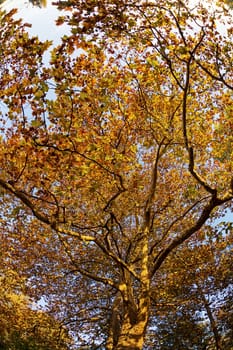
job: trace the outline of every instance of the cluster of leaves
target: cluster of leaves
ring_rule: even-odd
[[[107,1],[60,1],[57,6],[71,11],[71,15],[59,19],[59,23],[66,21],[72,26],[72,35],[62,38],[62,43],[52,50],[49,67],[43,64],[43,56],[50,44],[28,36],[24,24],[13,19],[12,14],[1,15],[0,83],[2,108],[0,154],[1,218],[0,227],[6,236],[11,259],[6,263],[14,270],[18,269],[27,281],[28,294],[35,298],[46,298],[51,311],[74,332],[78,347],[139,350],[147,346],[162,348],[211,348],[212,344],[218,350],[228,346],[229,326],[224,315],[228,312],[233,278],[229,273],[232,241],[232,230],[218,239],[207,222],[210,218],[214,221],[232,206],[233,193],[232,162],[232,28],[225,6],[211,10],[199,4],[192,12],[182,1]],[[218,20],[225,22],[226,34],[221,34],[217,27]],[[179,342],[177,334],[183,332],[183,344]],[[202,340],[196,338],[194,331],[201,335]],[[226,292],[227,298],[221,301]],[[206,318],[209,326],[205,327]]]

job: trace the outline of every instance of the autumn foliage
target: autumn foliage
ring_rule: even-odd
[[[64,38],[59,46],[51,47],[49,42],[41,43],[36,37],[30,38],[24,24],[13,19],[13,14],[1,15],[0,83],[1,113],[0,172],[1,232],[7,239],[6,249],[12,250],[5,262],[26,279],[27,294],[38,300],[43,297],[56,318],[73,332],[78,349],[82,347],[120,350],[161,349],[230,349],[230,325],[227,319],[230,297],[232,290],[232,228],[227,222],[223,229],[215,229],[217,220],[231,208],[233,196],[232,159],[232,30],[229,10],[223,3],[209,8],[199,5],[192,10],[180,1],[108,1],[59,1],[58,8],[67,10],[67,15],[58,19],[58,24],[69,23],[73,32]],[[46,50],[51,50],[50,65],[44,63],[43,57]],[[188,342],[179,345],[180,337]]]

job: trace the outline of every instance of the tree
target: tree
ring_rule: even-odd
[[[72,35],[63,38],[62,44],[53,49],[49,68],[44,66],[42,58],[49,45],[27,35],[19,22],[14,21],[10,15],[2,17],[3,29],[1,36],[1,100],[6,108],[2,114],[1,167],[0,185],[2,189],[1,205],[2,213],[1,227],[12,239],[11,244],[16,251],[13,260],[23,267],[23,274],[28,277],[28,289],[39,297],[45,296],[63,322],[77,330],[76,339],[80,347],[115,349],[142,349],[151,320],[156,321],[152,300],[161,298],[153,286],[162,285],[163,278],[169,278],[169,268],[164,271],[164,267],[175,262],[174,253],[179,249],[186,250],[190,239],[205,230],[209,219],[221,216],[232,204],[233,193],[232,176],[232,29],[228,23],[226,7],[217,7],[213,12],[200,5],[192,12],[180,1],[139,2],[97,1],[59,1],[59,7],[73,10],[70,17],[59,18],[58,23],[66,21],[72,26]],[[226,23],[226,35],[219,33],[215,22],[220,19]],[[60,302],[65,299],[65,309]]]
[[[0,311],[1,315],[0,326],[0,345],[1,349],[24,350],[54,350],[59,349],[66,350],[71,343],[71,339],[68,335],[67,330],[58,322],[44,311],[38,310],[38,307],[33,309],[33,302],[23,293],[23,289],[25,289],[24,282],[17,274],[14,270],[10,270],[5,266],[1,267],[0,290],[1,294],[0,301]]]
[[[60,323],[55,321],[54,319],[44,312],[40,311],[33,311],[27,303],[27,299],[22,295],[12,293],[7,295],[3,295],[1,298],[1,320],[0,343],[1,349],[6,350],[10,349],[15,350],[55,350],[60,349],[67,350],[72,343],[67,331],[61,327]]]

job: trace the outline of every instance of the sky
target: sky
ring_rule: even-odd
[[[13,8],[18,8],[18,12],[16,16],[20,18],[23,18],[24,22],[32,24],[32,28],[28,31],[33,35],[38,35],[41,41],[49,40],[53,40],[54,44],[55,45],[59,43],[60,39],[64,34],[68,33],[68,26],[65,25],[61,26],[56,26],[55,21],[58,16],[61,15],[61,11],[58,11],[56,7],[52,5],[52,0],[47,0],[47,7],[41,8],[34,6],[25,0],[7,0],[3,3],[2,8],[7,11]]]
[[[58,16],[61,15],[61,11],[58,11],[56,7],[52,5],[53,0],[47,0],[47,7],[41,8],[34,6],[27,0],[7,0],[2,4],[2,8],[8,11],[15,7],[18,8],[18,12],[17,16],[24,19],[25,22],[32,24],[32,27],[29,31],[31,34],[39,36],[40,40],[53,40],[54,45],[58,44],[62,35],[67,34],[69,31],[68,26],[65,25],[61,26],[56,26],[55,21]],[[201,0],[189,0],[191,7],[195,7]],[[201,2],[207,5],[208,1]],[[221,29],[222,33],[224,30],[222,27]]]

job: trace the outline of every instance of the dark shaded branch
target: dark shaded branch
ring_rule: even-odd
[[[212,212],[214,208],[227,202],[228,201],[232,200],[233,196],[231,195],[223,199],[218,199],[217,197],[213,196],[209,203],[205,206],[199,218],[195,224],[184,232],[182,235],[176,238],[162,250],[157,255],[154,260],[154,262],[151,275],[153,276],[155,273],[160,267],[167,257],[174,249],[180,245],[189,238],[202,227],[209,218],[211,213]]]
[[[10,184],[7,182],[1,179],[0,180],[0,186],[12,194],[23,202],[32,212],[35,217],[42,222],[48,225],[52,226],[52,224],[48,216],[45,215],[41,213],[37,210],[36,209],[34,205],[23,192],[16,189]]]
[[[214,336],[216,348],[216,350],[223,350],[221,344],[221,337],[219,333],[217,325],[209,303],[205,295],[201,289],[200,287],[198,288],[200,295],[201,293],[201,298],[202,300],[207,313],[212,331]]]
[[[110,174],[119,179],[120,185],[122,190],[125,190],[123,183],[123,180],[121,176],[108,168],[107,167],[96,160],[77,150],[72,140],[69,137],[69,141],[71,142],[73,149],[67,147],[63,148],[61,148],[56,145],[51,144],[47,143],[45,144],[38,142],[35,138],[34,141],[36,146],[43,147],[53,149],[59,152],[63,153],[67,153],[76,154],[85,159],[95,164],[100,168],[106,172]]]
[[[203,31],[203,34],[193,50],[190,55],[190,57],[186,64],[186,78],[183,95],[182,114],[182,119],[183,135],[185,147],[188,152],[189,160],[189,170],[191,174],[198,183],[208,192],[212,195],[216,196],[217,192],[216,189],[211,188],[206,182],[194,169],[194,154],[193,147],[189,147],[189,142],[187,126],[187,101],[190,85],[190,67],[193,56],[195,52],[198,48],[204,38],[205,34]]]
[[[5,181],[0,178],[0,186],[12,194],[23,202],[32,212],[35,217],[40,221],[48,225],[60,235],[64,235],[76,237],[82,241],[87,242],[91,241],[95,243],[104,253],[104,254],[108,256],[120,266],[124,268],[132,274],[132,276],[138,280],[140,280],[139,276],[136,273],[133,268],[123,261],[120,257],[116,256],[113,252],[109,250],[96,238],[89,235],[84,235],[65,227],[61,227],[54,216],[49,217],[39,212],[35,207],[35,206],[28,198],[24,193],[16,189]]]
[[[21,170],[16,179],[16,180],[13,181],[15,182],[19,181],[19,180],[23,174],[26,168],[28,160],[28,154],[26,154],[24,165]]]
[[[192,175],[203,188],[208,192],[215,196],[217,194],[217,190],[213,188],[210,187],[205,181],[194,169],[194,152],[192,147],[189,147],[188,151],[189,155],[189,170]]]
[[[0,186],[12,194],[22,202],[25,206],[31,210],[34,217],[38,219],[39,221],[48,225],[49,226],[58,233],[60,233],[64,234],[78,238],[83,241],[94,241],[95,239],[94,237],[87,235],[83,235],[68,228],[63,227],[59,227],[58,217],[57,219],[54,215],[49,216],[42,213],[36,208],[34,204],[28,197],[25,193],[16,189],[9,183],[1,179],[0,180]]]
[[[106,285],[106,284],[117,289],[118,289],[117,285],[114,283],[112,279],[108,278],[101,277],[86,270],[80,267],[80,264],[77,264],[75,260],[71,253],[68,245],[60,234],[59,235],[60,241],[62,244],[64,248],[66,253],[74,266],[75,266],[76,272],[78,272],[83,275],[98,282],[100,282]]]
[[[159,240],[151,247],[150,252],[149,254],[153,254],[153,251],[155,248],[157,246],[166,238],[169,232],[175,224],[185,218],[185,216],[189,213],[198,205],[203,201],[207,200],[210,196],[205,196],[207,197],[202,198],[199,200],[198,200],[186,210],[185,210],[183,214],[179,216],[174,220],[171,223],[168,227],[160,240]]]
[[[155,194],[156,190],[158,175],[158,166],[161,155],[161,151],[163,144],[164,138],[161,143],[159,145],[157,149],[155,159],[154,166],[152,171],[152,175],[151,184],[150,190],[146,205],[145,212],[146,210],[145,215],[149,217],[150,220],[151,218],[151,210]]]
[[[120,266],[124,269],[128,271],[136,280],[140,281],[140,278],[132,267],[119,257],[117,256],[110,250],[97,239],[95,239],[95,242],[98,247],[102,250],[104,254],[110,257]]]
[[[187,131],[187,102],[188,94],[190,86],[190,72],[191,56],[190,58],[186,64],[186,78],[184,87],[183,92],[182,114],[182,121],[183,135],[185,147],[188,151],[189,149],[189,143]]]
[[[213,73],[198,60],[195,60],[196,64],[206,73],[213,79],[222,83],[228,88],[231,90],[233,90],[233,86],[228,83],[224,78],[223,75],[218,76]]]

